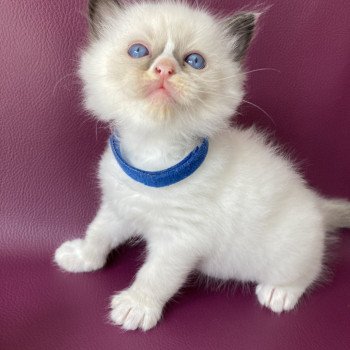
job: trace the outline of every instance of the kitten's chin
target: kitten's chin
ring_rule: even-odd
[[[174,117],[175,113],[175,104],[173,100],[169,97],[165,96],[161,92],[156,94],[152,99],[150,99],[146,106],[146,115],[157,123],[162,122],[170,121]]]
[[[175,118],[177,114],[178,104],[172,94],[167,91],[163,89],[159,89],[154,91],[149,95],[146,98],[144,102],[145,114],[146,115],[157,123],[168,122]]]

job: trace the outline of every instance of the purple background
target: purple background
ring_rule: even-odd
[[[148,333],[135,332],[125,333],[107,323],[108,300],[112,293],[128,286],[140,262],[139,257],[142,247],[120,249],[105,269],[91,274],[73,275],[60,272],[52,264],[52,253],[63,240],[82,235],[86,226],[93,217],[98,205],[99,192],[95,178],[97,163],[106,141],[106,132],[81,109],[80,81],[76,75],[80,49],[84,44],[87,28],[85,16],[86,2],[81,0],[37,1],[0,0],[0,267],[0,350],[114,349],[350,349],[350,244],[349,231],[342,232],[336,261],[331,264],[334,272],[331,283],[317,289],[303,301],[298,310],[279,316],[259,307],[252,289],[237,288],[233,296],[232,287],[219,290],[206,290],[196,285],[190,286],[167,307],[163,320],[158,327]],[[310,184],[326,195],[350,197],[349,175],[350,171],[350,86],[349,82],[350,64],[350,4],[349,0],[289,1],[265,1],[264,5],[274,4],[262,17],[257,36],[249,52],[247,70],[266,68],[275,69],[250,73],[246,99],[264,109],[270,117],[251,105],[242,105],[239,122],[246,125],[257,124],[272,131],[300,165]],[[226,13],[239,8],[248,8],[245,1],[218,1],[206,1],[210,6]]]

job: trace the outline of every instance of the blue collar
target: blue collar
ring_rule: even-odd
[[[176,183],[186,178],[195,172],[201,165],[204,161],[208,152],[209,143],[207,139],[204,139],[201,145],[197,146],[190,154],[177,164],[164,170],[151,172],[138,169],[128,164],[123,158],[121,154],[119,141],[115,135],[111,135],[109,140],[111,148],[116,159],[123,171],[134,180],[150,187],[165,187]]]

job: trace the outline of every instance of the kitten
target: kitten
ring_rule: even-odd
[[[86,272],[102,268],[110,251],[134,235],[141,235],[147,241],[147,258],[131,286],[113,297],[111,304],[111,319],[123,328],[148,330],[156,325],[164,306],[183,285],[191,271],[198,270],[206,275],[225,280],[256,281],[256,295],[261,304],[278,313],[293,309],[306,289],[320,277],[323,264],[327,231],[350,226],[350,204],[344,200],[325,200],[309,188],[290,162],[253,129],[242,130],[229,127],[231,117],[242,100],[244,77],[242,63],[259,14],[252,12],[239,13],[224,19],[219,19],[198,8],[170,1],[124,4],[110,0],[89,0],[89,11],[91,40],[81,59],[80,75],[83,81],[86,107],[99,119],[111,123],[114,134],[101,159],[98,174],[102,191],[101,207],[87,230],[85,238],[65,242],[55,253],[55,261],[62,269],[72,272]]]

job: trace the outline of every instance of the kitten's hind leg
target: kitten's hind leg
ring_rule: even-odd
[[[302,210],[290,210],[291,216],[285,215],[281,226],[276,229],[275,241],[272,249],[266,251],[269,256],[265,263],[264,268],[260,269],[256,280],[258,284],[256,288],[256,295],[261,305],[266,307],[277,313],[294,309],[303,294],[322,276],[326,246],[326,236],[323,225],[323,221],[318,212],[313,207],[301,206]]]
[[[319,277],[322,269],[321,263],[315,261],[313,267],[309,270],[308,275],[305,275],[296,280],[288,282],[284,279],[286,278],[276,279],[271,284],[271,280],[268,282],[259,283],[256,287],[255,291],[260,304],[270,309],[274,312],[279,313],[292,310],[297,304],[299,300],[305,292]],[[279,280],[282,283],[275,283]]]
[[[294,286],[275,286],[262,284],[258,284],[256,288],[256,293],[258,300],[262,306],[266,307],[277,313],[280,313],[284,311],[289,311],[293,309],[304,292],[306,288],[302,287]]]
[[[129,238],[130,234],[127,230],[124,223],[118,218],[116,214],[107,204],[103,204],[99,210],[96,216],[89,226],[84,239],[77,239],[64,242],[56,251],[54,256],[54,260],[57,265],[64,270],[76,273],[93,271],[102,268],[106,262],[107,256],[111,250],[122,243]]]
[[[302,264],[295,265],[294,273],[289,265],[289,276],[298,277],[292,280],[285,279],[286,273],[280,274],[280,271],[264,279],[260,280],[259,284],[256,286],[255,293],[261,305],[266,307],[275,312],[279,313],[292,310],[297,304],[300,298],[305,292],[319,277],[322,271],[322,261],[321,263],[322,249],[317,250],[316,247],[313,252],[314,253],[312,261],[304,260]],[[303,275],[301,276],[295,271],[303,271]],[[284,271],[288,271],[287,267]]]

